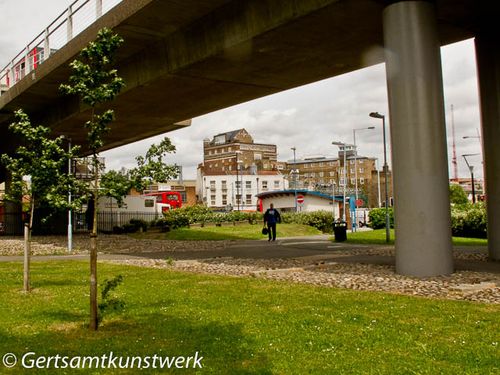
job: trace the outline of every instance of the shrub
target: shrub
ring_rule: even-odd
[[[333,229],[333,216],[331,212],[325,211],[314,211],[316,212],[283,213],[281,215],[283,223],[292,223],[312,226],[325,233],[331,233]]]
[[[114,278],[110,280],[105,279],[101,287],[101,303],[98,304],[98,319],[101,323],[106,314],[110,312],[119,312],[123,310],[125,306],[125,302],[118,298],[111,295],[111,292],[115,290],[123,281],[123,275],[119,275]]]
[[[451,213],[452,233],[454,236],[461,237],[487,238],[487,220],[486,211],[484,203],[476,203],[475,205],[471,204],[456,206],[452,207]]]
[[[369,226],[373,229],[378,229],[385,228],[386,224],[386,217],[385,208],[375,208],[370,210],[369,215],[369,222],[370,220]],[[389,213],[390,227],[393,228],[394,226],[394,219],[393,208],[389,206],[388,211],[389,209]]]

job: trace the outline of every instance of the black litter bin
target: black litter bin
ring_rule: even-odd
[[[341,242],[346,241],[347,237],[347,223],[344,221],[335,221],[333,225],[333,229],[336,243],[337,242]]]

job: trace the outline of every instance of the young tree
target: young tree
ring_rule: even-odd
[[[449,188],[450,192],[450,201],[452,204],[456,204],[460,205],[469,203],[468,202],[468,200],[467,195],[461,185],[455,184],[450,184]]]
[[[35,209],[43,204],[56,209],[73,209],[79,206],[83,197],[81,193],[82,187],[72,175],[67,174],[68,161],[78,152],[78,147],[74,147],[71,151],[65,151],[63,136],[53,139],[49,139],[50,129],[43,126],[33,126],[28,116],[21,110],[17,110],[15,116],[17,121],[10,125],[9,129],[18,136],[22,144],[17,149],[13,157],[3,153],[1,160],[12,177],[11,188],[7,195],[7,199],[17,202],[24,200],[23,213],[25,218],[24,231],[25,246],[24,251],[24,291],[30,291],[30,270],[31,236]],[[69,203],[67,198],[69,192],[78,198]]]
[[[139,191],[144,191],[152,181],[161,183],[177,177],[179,172],[178,166],[166,164],[164,158],[170,153],[175,153],[176,149],[168,137],[164,137],[162,141],[158,145],[152,144],[144,156],[136,156],[137,167],[132,169],[130,172],[131,179],[134,187]]]
[[[122,38],[109,29],[105,28],[99,31],[95,41],[91,42],[79,53],[79,58],[71,63],[72,74],[69,79],[69,84],[62,84],[60,88],[64,93],[71,95],[78,95],[84,104],[88,105],[91,109],[90,118],[84,125],[88,130],[88,147],[92,155],[93,177],[93,184],[89,186],[94,204],[93,223],[91,237],[90,272],[90,330],[98,330],[97,284],[97,203],[99,196],[99,165],[98,152],[104,145],[104,137],[109,131],[109,124],[114,120],[114,112],[110,109],[101,109],[101,104],[111,101],[115,98],[124,86],[124,80],[118,76],[116,69],[109,68],[112,64],[115,52],[123,42]]]
[[[100,184],[102,195],[116,199],[118,205],[120,208],[123,204],[123,199],[130,191],[133,186],[133,184],[130,178],[129,173],[123,169],[119,171],[111,170],[105,173],[101,177]]]

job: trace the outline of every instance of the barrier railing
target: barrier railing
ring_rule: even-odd
[[[44,62],[55,52],[66,44],[100,17],[123,0],[76,0],[18,53],[15,57],[11,59],[7,65],[0,70],[0,96]]]

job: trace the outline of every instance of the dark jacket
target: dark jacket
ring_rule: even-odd
[[[264,215],[264,223],[271,224],[281,223],[281,217],[278,210],[274,208],[272,209],[268,208],[270,209],[267,209]]]

